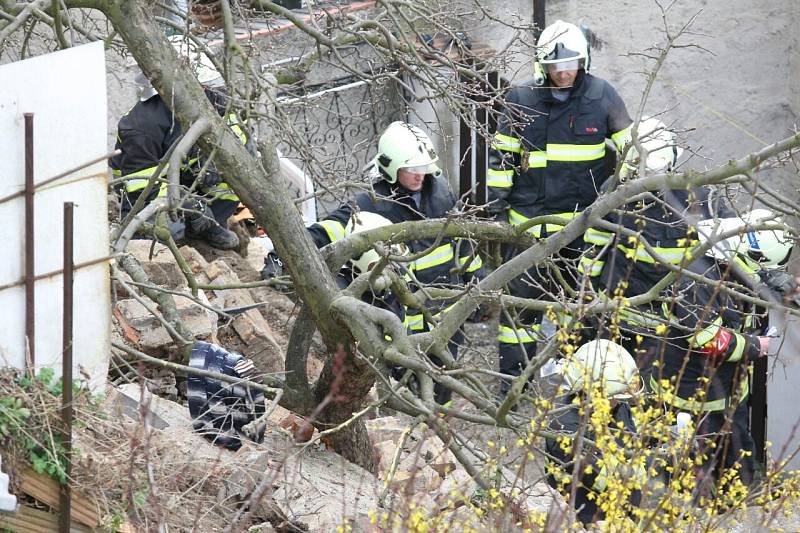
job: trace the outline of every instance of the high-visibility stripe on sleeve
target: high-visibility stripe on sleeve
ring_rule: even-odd
[[[497,170],[489,168],[487,174],[487,186],[491,187],[504,188],[512,187],[514,170],[513,169],[503,170]]]
[[[483,265],[480,255],[476,255],[472,260],[466,270],[467,273],[471,273],[481,268]],[[463,266],[470,257],[463,257],[459,259],[459,265]]]
[[[665,322],[663,318],[653,314],[645,312],[635,308],[620,308],[619,313],[620,319],[624,322],[630,325],[641,327],[652,330],[656,330],[660,326],[665,326]]]
[[[681,410],[698,412],[709,411],[722,411],[727,409],[731,404],[734,398],[728,397],[704,402],[684,399],[678,396],[673,386],[668,389],[657,380],[654,375],[650,375],[650,388],[656,394],[656,400],[673,406]],[[740,380],[736,398],[739,403],[743,402],[749,394],[749,379],[745,378]]]
[[[521,153],[521,142],[519,138],[516,138],[499,133],[495,133],[491,143],[491,148],[496,150],[514,153]]]
[[[543,151],[533,151],[528,153],[528,168],[542,168],[547,167],[548,153]]]
[[[343,225],[339,222],[335,220],[323,220],[318,222],[318,223],[326,232],[329,239],[331,243],[339,241],[345,237],[345,230]]]
[[[540,324],[535,324],[529,327],[519,328],[512,328],[507,326],[501,325],[498,332],[498,342],[505,344],[520,344],[536,342],[539,340],[538,335],[540,328]]]
[[[630,141],[631,137],[632,125],[624,129],[612,134],[611,139],[614,143],[618,150],[622,151],[626,143]]]
[[[247,141],[247,137],[242,127],[242,122],[239,121],[238,116],[234,113],[230,113],[227,118],[227,122],[232,131],[238,136],[242,144],[245,144]]]
[[[604,158],[606,149],[605,142],[591,145],[569,144],[547,144],[547,159],[550,161],[564,161],[568,162],[583,161],[591,161]]]
[[[679,264],[685,260],[691,252],[692,248],[682,247],[669,248],[665,247],[652,247],[653,251],[664,261],[670,264]],[[635,248],[630,248],[620,244],[616,246],[624,253],[626,259],[653,264],[660,262],[655,258],[642,246],[638,246]]]
[[[588,243],[602,246],[610,242],[614,238],[614,233],[610,232],[601,231],[593,228],[589,228],[584,235],[584,241]]]
[[[690,337],[689,341],[690,347],[699,348],[705,345],[716,337],[722,325],[722,317],[717,317],[712,323]]]
[[[744,336],[738,333],[734,333],[735,348],[732,354],[728,357],[727,362],[737,362],[741,360],[744,352],[744,348],[746,343]]]
[[[600,260],[595,258],[583,257],[579,261],[578,269],[580,273],[589,275],[591,277],[596,277],[600,275],[602,271],[605,261]]]
[[[530,219],[512,208],[508,212],[508,218],[509,224],[516,226],[524,224]],[[549,223],[544,225],[549,235],[564,228],[564,224]],[[525,231],[532,234],[536,237],[540,238],[543,224],[538,225],[534,225]],[[559,213],[552,215],[569,220],[571,220],[581,213],[570,212],[565,213]]]
[[[416,331],[423,330],[425,325],[424,316],[423,314],[418,314],[412,315],[406,314],[404,321],[404,325],[407,330]]]
[[[221,182],[211,189],[205,192],[214,196],[214,199],[220,200],[239,201],[239,198],[233,191],[227,183]]]
[[[153,166],[125,175],[126,181],[125,187],[127,192],[136,192],[145,188],[151,177],[158,167],[157,166]]]
[[[452,260],[454,256],[453,249],[451,244],[447,244],[438,247],[428,254],[412,263],[411,268],[415,271],[419,271],[437,266]]]

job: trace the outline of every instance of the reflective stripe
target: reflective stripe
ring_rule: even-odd
[[[581,257],[578,267],[578,271],[583,274],[587,274],[591,277],[596,277],[600,275],[602,271],[605,261],[593,258],[585,257]]]
[[[673,248],[659,247],[652,247],[653,251],[659,255],[661,260],[671,264],[680,264],[691,254],[692,248],[680,247]],[[634,249],[618,243],[617,248],[621,250],[627,259],[653,264],[660,262],[650,254],[643,246],[638,246]]]
[[[244,144],[247,142],[247,137],[242,127],[242,123],[238,119],[237,115],[234,113],[230,113],[227,118],[227,123],[232,131],[239,137],[241,143]]]
[[[664,389],[652,374],[650,377],[650,387],[656,395],[657,399],[673,406],[679,409],[690,411],[723,411],[731,405],[732,398],[722,398],[715,400],[705,402],[693,401],[684,399],[678,396],[675,392]],[[740,379],[738,400],[740,403],[745,400],[749,394],[749,379]]]
[[[471,273],[479,269],[483,266],[482,260],[480,256],[476,255],[473,259],[468,267],[467,266],[466,272]],[[463,266],[470,257],[463,257],[459,259],[459,266]]]
[[[547,152],[541,151],[533,151],[528,154],[528,168],[543,168],[547,166],[548,155]]]
[[[420,330],[424,329],[424,317],[421,313],[416,315],[406,315],[404,322],[404,326],[409,330]]]
[[[317,222],[326,232],[329,239],[331,243],[339,241],[345,237],[345,230],[342,224],[335,220],[324,220]]]
[[[514,170],[513,169],[507,170],[497,170],[489,168],[487,174],[487,186],[492,187],[507,188],[512,187]]]
[[[643,327],[654,330],[659,326],[665,325],[664,319],[656,315],[645,312],[635,308],[623,308],[619,310],[619,317],[625,322],[632,325]]]
[[[609,243],[613,239],[614,233],[598,230],[593,228],[589,228],[584,235],[584,241],[591,244],[602,245]]]
[[[168,195],[168,185],[165,181],[159,185],[159,188],[157,196],[159,198],[166,198]]]
[[[118,169],[112,169],[112,175],[119,177],[122,175],[120,170]]]
[[[233,191],[227,183],[221,182],[211,189],[205,192],[214,196],[214,199],[222,200],[239,201],[239,197]]]
[[[418,271],[433,267],[447,262],[453,259],[454,255],[452,245],[450,244],[446,244],[438,247],[428,254],[412,263],[411,268],[416,271]]]
[[[425,329],[424,315],[420,313],[412,315],[406,314],[406,317],[403,323],[406,328],[413,331],[417,331]],[[455,304],[451,304],[439,312],[433,315],[432,318],[437,319],[441,318],[441,316],[455,306]]]
[[[606,150],[605,142],[592,145],[568,144],[547,144],[547,159],[551,161],[591,161],[603,158]]]
[[[511,225],[516,226],[526,223],[529,219],[512,208],[508,212],[508,220]],[[566,224],[555,224],[549,223],[544,226],[548,234],[556,232],[562,229]],[[535,225],[527,229],[526,232],[531,233],[538,238],[541,236],[542,225],[541,224]],[[578,213],[571,212],[567,213],[561,213],[550,215],[571,220],[580,214]]]
[[[744,348],[746,341],[743,335],[738,333],[734,333],[735,344],[735,348],[732,354],[727,360],[729,362],[736,362],[740,361],[742,357],[744,352]]]
[[[614,143],[618,150],[622,151],[626,143],[630,141],[631,137],[632,125],[611,135],[611,139]]]
[[[698,348],[702,347],[713,340],[717,336],[722,324],[722,317],[717,317],[713,322],[689,338],[689,345],[692,347]]]
[[[151,177],[158,167],[157,166],[153,166],[125,175],[126,181],[125,188],[127,192],[135,192],[145,188]]]
[[[503,325],[499,326],[498,339],[500,343],[509,344],[518,344],[536,342],[538,341],[538,333],[540,329],[540,324],[535,324],[528,328],[520,328],[516,329]],[[531,330],[535,334],[531,336]]]
[[[521,153],[521,143],[520,139],[501,134],[502,133],[495,133],[491,143],[491,148],[494,149],[514,153]]]
[[[752,277],[756,280],[760,280],[757,273],[760,269],[760,265],[743,256],[736,254],[732,261],[734,263],[743,269],[748,275]]]

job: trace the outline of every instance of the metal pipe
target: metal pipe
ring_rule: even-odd
[[[546,21],[545,15],[546,13],[546,0],[533,0],[533,20],[535,28],[534,29],[534,40],[538,42],[538,38],[545,27]]]
[[[25,270],[25,301],[26,339],[27,343],[26,350],[26,369],[32,377],[35,373],[35,289],[34,271],[35,259],[34,212],[34,194],[35,190],[34,177],[33,113],[24,113],[25,131]]]
[[[65,483],[61,486],[60,499],[60,533],[70,533],[71,511],[71,488],[70,484],[71,466],[71,445],[73,412],[72,408],[73,398],[72,390],[73,372],[73,288],[74,272],[73,249],[73,215],[74,203],[65,201],[64,206],[63,267],[63,318],[62,341],[62,405],[61,409],[62,421],[62,438],[65,457]]]

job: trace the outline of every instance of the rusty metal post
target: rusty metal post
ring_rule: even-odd
[[[26,306],[26,353],[27,357],[26,368],[32,377],[35,373],[35,274],[34,267],[35,263],[34,210],[34,168],[33,113],[24,113],[25,131],[25,265],[25,298]]]
[[[73,412],[72,408],[73,398],[72,390],[73,342],[73,286],[74,272],[73,249],[73,212],[74,204],[67,201],[64,205],[63,268],[63,303],[62,360],[62,437],[65,456],[65,472],[66,482],[61,486],[60,501],[60,533],[70,533],[71,511],[71,489],[69,480],[71,473],[71,445]]]

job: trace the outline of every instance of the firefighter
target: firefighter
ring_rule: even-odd
[[[599,189],[610,173],[606,140],[611,138],[617,149],[621,149],[629,138],[632,121],[620,96],[608,82],[589,74],[590,60],[589,46],[583,31],[576,26],[559,20],[545,29],[538,40],[534,79],[511,89],[505,99],[505,109],[491,144],[487,183],[489,190],[488,212],[496,218],[517,226],[540,215],[558,215],[566,220],[573,218],[597,199]],[[521,312],[517,320],[502,313],[499,335],[501,372],[508,376],[518,376],[526,362],[534,355],[542,312]],[[508,289],[512,296],[536,298],[553,288],[552,273],[533,269],[510,283]],[[577,240],[561,251],[559,265],[568,283],[577,284],[575,271],[566,272],[564,260],[574,262],[583,243]],[[546,238],[564,226],[550,223],[531,226],[528,231],[538,238]],[[519,252],[510,247],[505,254],[507,259]],[[501,386],[503,392],[508,390],[511,382],[504,380]]]
[[[456,200],[444,175],[436,164],[438,156],[428,135],[419,128],[404,122],[397,121],[390,124],[379,138],[378,151],[370,166],[375,176],[371,192],[359,192],[352,202],[341,206],[322,220],[308,228],[317,246],[321,247],[344,238],[352,219],[358,219],[360,213],[375,213],[393,223],[443,218],[455,207]],[[406,243],[410,254],[428,253],[405,265],[409,272],[406,279],[411,281],[412,288],[417,290],[427,287],[461,288],[483,272],[481,259],[468,241],[443,237],[414,240]],[[410,334],[428,331],[430,326],[423,317],[422,309],[404,309],[406,327]],[[423,306],[436,319],[453,302],[430,299]],[[435,387],[436,402],[447,403],[451,392],[437,383]],[[450,353],[455,357],[464,335],[459,331],[449,342]],[[362,270],[370,262],[356,260],[356,267]],[[269,277],[269,272],[262,272],[262,277]],[[432,357],[434,364],[441,364],[436,358]]]
[[[629,401],[639,396],[643,389],[643,384],[632,356],[619,344],[603,339],[588,342],[564,359],[559,369],[564,379],[554,406],[560,407],[549,423],[549,429],[570,438],[569,442],[550,436],[545,440],[548,465],[548,484],[566,494],[571,494],[573,479],[577,479],[579,484],[575,489],[574,505],[578,518],[584,525],[602,519],[605,514],[597,506],[597,494],[607,489],[609,478],[630,480],[637,489],[632,491],[628,504],[639,505],[641,488],[648,482],[647,470],[642,466],[638,467],[625,461],[620,461],[606,450],[600,450],[586,444],[577,455],[575,434],[581,430],[588,439],[594,439],[594,432],[603,428],[593,428],[584,419],[591,418],[592,410],[602,408],[591,401],[593,387],[598,387],[602,395],[609,400],[611,414],[608,428],[619,446],[623,446],[623,434],[634,435],[637,430]]]
[[[749,366],[754,360],[767,354],[770,338],[757,334],[752,306],[720,289],[717,284],[723,280],[748,281],[736,277],[744,275],[769,284],[767,272],[780,267],[787,261],[792,246],[782,230],[746,231],[750,227],[774,218],[767,210],[756,210],[737,218],[730,209],[718,206],[714,217],[709,211],[712,203],[704,191],[664,190],[627,206],[608,219],[622,227],[616,235],[596,230],[588,230],[586,240],[603,249],[601,254],[582,263],[585,272],[598,275],[600,290],[622,299],[646,293],[670,273],[669,263],[680,270],[675,282],[661,291],[659,299],[637,308],[623,307],[614,315],[606,332],[636,354],[636,360],[648,386],[658,400],[676,411],[684,411],[694,415],[698,434],[710,435],[700,478],[710,482],[701,484],[704,491],[718,477],[721,468],[738,467],[740,479],[747,485],[752,481],[755,470],[753,440],[749,432],[746,399],[749,392]],[[623,174],[629,180],[642,168],[647,172],[668,172],[674,169],[680,153],[674,134],[657,119],[644,119],[639,127],[640,145],[649,153],[643,163],[634,151]],[[737,230],[741,235],[729,236],[711,246],[723,231],[731,233]],[[699,254],[697,245],[710,246],[707,254]],[[692,228],[688,220],[705,217]],[[704,276],[709,282],[698,281],[695,276]]]
[[[144,75],[137,76],[140,94],[139,101],[119,121],[116,148],[121,151],[109,161],[114,175],[127,178],[122,191],[121,215],[125,217],[145,190],[153,173],[170,149],[182,135],[181,127],[169,105],[155,90]],[[186,236],[198,238],[219,249],[236,249],[239,245],[238,236],[227,228],[227,222],[239,203],[239,199],[225,182],[212,163],[207,164],[207,156],[193,146],[180,171],[180,182],[187,190],[195,184],[201,196],[189,196],[182,206],[183,221],[169,226],[174,238],[178,240]],[[183,36],[175,35],[169,38],[173,46],[186,61],[205,90],[207,97],[221,115],[225,112],[227,97],[224,91],[224,80],[206,54],[201,52]],[[161,180],[152,188],[145,203],[167,195],[167,183]],[[234,114],[228,117],[228,123],[244,142],[244,134]],[[200,172],[205,165],[205,172]]]

